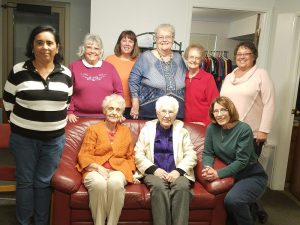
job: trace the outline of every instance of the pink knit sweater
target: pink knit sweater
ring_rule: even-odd
[[[269,133],[271,129],[275,106],[275,100],[274,87],[272,82],[267,72],[263,69],[257,68],[257,66],[253,66],[246,74],[239,78],[235,78],[235,72],[237,68],[231,73],[227,75],[222,85],[220,95],[229,97],[234,103],[239,113],[240,120],[245,122],[249,124],[254,134],[254,137],[256,137],[256,132],[259,131]]]

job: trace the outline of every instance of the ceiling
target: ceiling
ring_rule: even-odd
[[[194,7],[192,13],[192,20],[195,21],[200,21],[219,22],[230,22],[257,14],[259,12],[252,11],[232,10],[223,9],[203,8]]]

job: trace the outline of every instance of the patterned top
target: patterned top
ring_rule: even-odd
[[[132,70],[128,81],[132,99],[133,98],[138,98],[140,106],[139,111],[139,116],[145,118],[151,119],[152,118],[156,118],[155,105],[156,100],[160,97],[166,95],[172,96],[178,100],[179,104],[178,118],[183,118],[184,114],[184,99],[185,77],[186,67],[184,61],[179,53],[173,53],[173,58],[170,62],[166,63],[160,60],[150,51],[146,51],[140,55],[134,66]]]

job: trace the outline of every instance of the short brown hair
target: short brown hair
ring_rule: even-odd
[[[202,62],[202,60],[205,56],[205,49],[202,45],[198,44],[192,44],[190,45],[185,49],[184,54],[184,59],[186,59],[187,61],[189,52],[192,49],[196,49],[200,51],[201,57],[202,57],[201,60]]]
[[[221,105],[227,109],[230,117],[229,123],[235,122],[239,120],[239,115],[237,110],[234,104],[229,98],[224,96],[220,96],[213,100],[210,106],[209,111],[209,116],[211,120],[212,123],[217,123],[215,119],[215,117],[213,113],[214,109],[215,102]]]
[[[117,42],[115,46],[114,51],[115,55],[119,57],[122,53],[121,52],[121,44],[120,44],[122,39],[127,37],[128,38],[134,42],[133,50],[132,51],[130,55],[131,58],[134,59],[138,56],[140,51],[138,46],[136,34],[133,31],[129,30],[125,30],[123,31],[122,31],[118,38]]]

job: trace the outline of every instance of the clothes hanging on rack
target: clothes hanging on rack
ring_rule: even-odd
[[[218,89],[220,91],[222,83],[225,78],[225,76],[231,72],[232,72],[232,62],[231,60],[227,58],[227,55],[228,51],[206,51],[206,56],[202,62],[202,68],[213,75]]]

